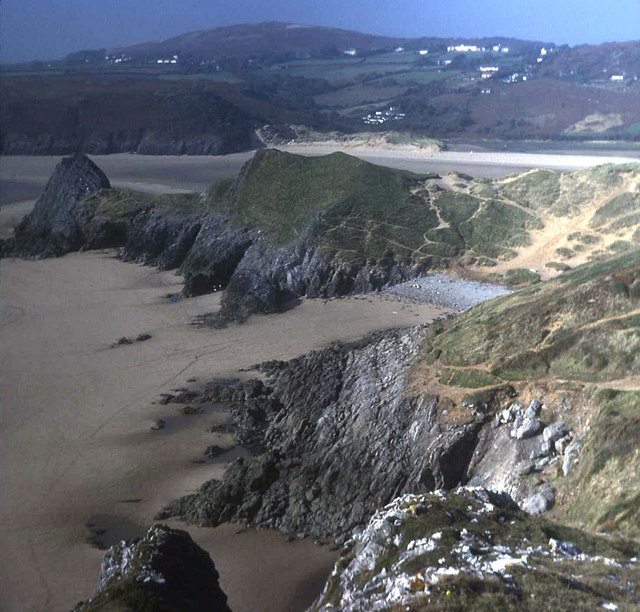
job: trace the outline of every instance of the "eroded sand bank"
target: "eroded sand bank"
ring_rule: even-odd
[[[181,279],[173,274],[118,261],[112,252],[92,252],[43,261],[1,260],[1,273],[0,495],[0,610],[64,610],[91,593],[95,585],[103,552],[87,544],[89,520],[98,529],[106,529],[105,542],[138,533],[170,498],[195,490],[205,480],[220,475],[224,465],[220,461],[201,463],[205,447],[218,441],[208,430],[219,415],[209,408],[194,416],[180,414],[173,405],[154,404],[162,393],[177,387],[188,387],[215,377],[247,376],[237,371],[266,359],[288,359],[338,339],[356,339],[373,330],[428,321],[439,312],[428,305],[403,304],[385,297],[357,297],[331,301],[309,300],[284,315],[254,316],[247,324],[217,331],[190,326],[192,317],[218,308],[220,293],[171,303],[165,297],[181,289]],[[236,536],[237,525],[217,529],[189,528],[197,542],[211,552],[234,610],[302,610],[320,590],[334,560],[334,554],[305,540],[287,544],[279,532],[251,531]],[[110,348],[119,337],[150,333],[151,340]],[[166,430],[151,432],[150,427],[158,417],[167,421]],[[237,456],[237,449],[221,460]]]

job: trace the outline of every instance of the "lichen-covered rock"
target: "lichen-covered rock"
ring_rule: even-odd
[[[507,495],[476,488],[461,488],[447,493],[440,491],[427,494],[401,496],[374,514],[367,526],[347,542],[322,594],[310,610],[321,611],[363,612],[389,610],[537,610],[596,609],[606,603],[630,610],[640,603],[640,597],[635,586],[640,569],[637,558],[637,543],[613,541],[530,517],[521,511]]]
[[[74,608],[75,612],[91,612],[113,610],[168,612],[228,612],[227,599],[218,582],[219,576],[209,555],[195,544],[188,533],[161,525],[152,526],[143,538],[128,542],[123,541],[109,549],[103,560],[98,587],[92,597]]]

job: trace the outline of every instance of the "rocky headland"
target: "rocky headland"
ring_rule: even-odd
[[[634,214],[638,165],[604,167],[563,175],[547,171],[532,171],[506,179],[476,179],[459,173],[418,175],[371,164],[341,153],[309,158],[273,150],[258,151],[235,179],[215,183],[206,193],[151,195],[111,188],[105,176],[85,156],[77,155],[60,163],[35,208],[16,229],[15,238],[3,242],[1,253],[43,257],[83,249],[119,247],[121,258],[179,271],[185,279],[184,294],[189,296],[225,289],[221,310],[207,321],[214,325],[241,322],[254,313],[272,313],[291,307],[300,296],[325,298],[374,291],[418,277],[431,270],[458,267],[517,288],[588,259],[630,249],[640,235]],[[581,215],[590,232],[574,231],[567,237],[554,237],[558,248],[541,254],[536,248],[538,240],[548,245],[547,233],[554,230],[554,223]],[[532,272],[527,266],[533,257],[549,265]]]
[[[228,521],[280,529],[288,536],[347,545],[318,605],[318,609],[391,609],[399,604],[416,610],[444,596],[442,608],[526,607],[557,592],[556,604],[619,607],[638,605],[636,543],[639,532],[640,284],[639,165],[610,166],[564,175],[539,170],[490,182],[458,174],[422,176],[372,165],[343,154],[309,159],[269,149],[256,154],[235,180],[215,184],[204,194],[151,196],[111,189],[105,176],[86,158],[78,155],[60,164],[35,208],[2,252],[40,258],[80,249],[119,247],[121,258],[181,271],[186,296],[225,289],[220,310],[203,321],[218,326],[289,308],[301,297],[330,297],[382,289],[438,269],[452,268],[507,282],[517,290],[428,325],[382,332],[350,344],[338,343],[289,361],[261,363],[254,381],[212,381],[195,393],[198,401],[230,405],[238,443],[251,450],[251,456],[233,461],[222,479],[208,481],[196,492],[171,502],[159,515],[213,526]],[[603,539],[588,534],[595,531],[611,534]],[[525,265],[538,256],[538,269]]]

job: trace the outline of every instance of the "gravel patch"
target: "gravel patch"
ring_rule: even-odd
[[[446,274],[436,274],[417,278],[407,282],[391,286],[384,290],[385,293],[423,303],[435,304],[462,311],[466,310],[479,303],[500,296],[510,294],[510,290],[502,286],[483,282],[462,280]]]

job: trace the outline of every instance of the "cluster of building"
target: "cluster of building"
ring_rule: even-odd
[[[376,111],[362,117],[363,123],[370,125],[378,125],[383,124],[388,121],[397,121],[405,118],[406,114],[404,113],[397,112],[394,107],[390,107],[389,109],[381,111]]]
[[[158,58],[156,61],[157,64],[177,64],[178,62],[178,55],[174,55],[168,58]]]
[[[503,79],[504,84],[505,83],[516,83],[522,81],[527,81],[529,77],[529,75],[517,72],[515,72]]]
[[[106,63],[117,64],[126,63],[136,61],[140,61],[139,58],[135,58],[131,56],[121,55],[107,55],[103,58]],[[153,59],[154,60],[144,60],[148,63],[167,64],[178,64],[179,59],[178,55],[172,55],[172,56]]]
[[[503,47],[499,44],[495,45],[489,50],[487,47],[475,45],[469,45],[460,43],[456,45],[451,45],[446,48],[448,52],[464,53],[469,52],[473,53],[480,52],[486,52],[490,50],[494,52],[505,53],[509,53],[510,50],[509,47]]]
[[[500,71],[500,67],[496,66],[481,66],[477,69],[481,72],[481,78],[486,79],[490,78],[496,73]]]
[[[121,55],[117,56],[113,55],[106,55],[104,59],[106,63],[118,64],[130,62],[134,60],[134,58],[129,56]]]

